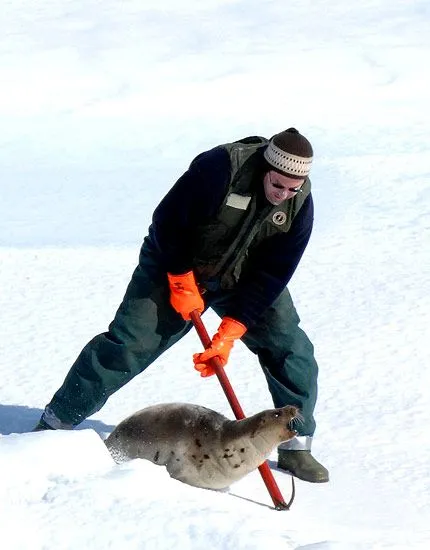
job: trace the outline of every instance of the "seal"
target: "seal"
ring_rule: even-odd
[[[121,422],[105,440],[105,444],[116,462],[139,458],[146,459],[156,464],[165,466],[171,477],[196,487],[212,489],[223,489],[245,476],[263,463],[275,446],[298,435],[291,423],[300,417],[297,407],[291,406],[267,410],[241,420],[231,420],[215,411],[199,405],[186,403],[167,403],[152,406],[138,411]]]

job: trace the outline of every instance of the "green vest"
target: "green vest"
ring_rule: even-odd
[[[194,244],[194,258],[193,265],[198,280],[202,286],[210,288],[211,281],[215,281],[224,289],[230,289],[234,287],[246,265],[249,252],[263,241],[280,232],[288,232],[294,219],[310,192],[311,186],[308,177],[302,187],[303,192],[277,206],[272,205],[266,200],[256,200],[263,191],[263,178],[268,166],[263,157],[263,152],[268,142],[265,138],[253,136],[237,142],[221,145],[229,154],[231,162],[231,177],[229,186],[223,201],[215,216],[205,224],[197,228]]]

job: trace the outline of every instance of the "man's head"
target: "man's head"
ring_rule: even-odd
[[[309,174],[313,158],[313,150],[309,141],[294,128],[290,128],[273,136],[264,152],[264,157],[269,164],[276,170],[294,179],[305,179]]]
[[[294,128],[290,128],[282,132],[273,136],[264,152],[264,157],[269,165],[269,169],[264,178],[264,189],[267,200],[275,205],[281,204],[283,201],[294,197],[309,174],[313,158],[313,150],[309,141]]]

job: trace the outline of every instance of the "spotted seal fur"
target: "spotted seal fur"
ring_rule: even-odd
[[[299,416],[297,407],[291,406],[267,410],[241,420],[231,420],[215,411],[199,405],[184,403],[168,403],[155,405],[141,410],[128,417],[118,425],[105,441],[107,447],[117,462],[138,458],[146,459],[156,464],[165,466],[171,477],[193,486],[214,489],[222,489],[237,481],[255,469],[264,462],[275,446],[294,437],[296,433],[291,424]]]

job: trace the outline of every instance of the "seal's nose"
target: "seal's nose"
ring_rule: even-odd
[[[287,429],[294,434],[294,436],[298,435],[298,434],[297,430],[293,427],[292,422],[294,421],[291,421],[287,423]]]

